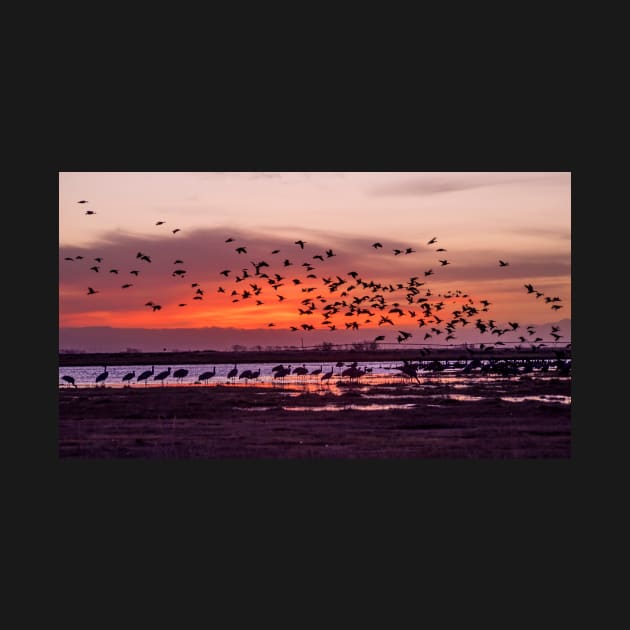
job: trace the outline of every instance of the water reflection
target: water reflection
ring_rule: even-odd
[[[283,391],[302,393],[342,395],[347,392],[374,394],[373,388],[377,387],[384,395],[389,390],[399,399],[401,395],[397,390],[403,384],[418,390],[417,396],[446,387],[461,390],[479,383],[487,384],[491,387],[508,380],[512,382],[548,379],[570,380],[571,376],[558,373],[547,364],[548,371],[536,371],[509,377],[499,375],[474,373],[464,373],[461,367],[447,367],[438,373],[418,371],[419,382],[400,372],[400,362],[369,362],[361,364],[361,377],[352,379],[341,375],[347,364],[338,368],[336,364],[324,363],[303,363],[308,373],[303,375],[291,373],[281,378],[276,378],[272,369],[276,364],[237,364],[236,377],[228,377],[235,364],[156,365],[153,374],[146,381],[138,382],[136,377],[152,367],[144,365],[111,366],[107,368],[108,376],[103,386],[107,388],[121,388],[144,389],[159,387],[197,387],[208,390],[209,396],[215,387],[245,386],[261,390],[276,389]],[[74,378],[77,388],[97,387],[95,378],[104,371],[102,366],[59,367],[59,387],[74,387],[62,380],[62,375]],[[157,381],[154,376],[170,367],[172,371],[164,381]],[[180,369],[187,370],[186,375],[179,379],[173,378],[173,373]],[[238,378],[248,371],[260,374],[257,378]],[[123,376],[135,371],[135,377],[127,382],[123,382]],[[327,380],[322,381],[322,375],[332,370],[333,376]],[[213,374],[204,383],[198,379],[205,373]],[[322,373],[312,376],[311,371],[322,368]],[[506,391],[494,389],[493,395]],[[415,393],[402,395],[416,397]]]

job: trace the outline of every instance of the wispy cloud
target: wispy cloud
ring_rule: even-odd
[[[535,182],[558,183],[564,183],[568,174],[562,173],[519,174],[505,173],[421,173],[414,176],[370,188],[368,193],[375,196],[396,195],[427,196],[469,190],[483,187],[519,184]]]

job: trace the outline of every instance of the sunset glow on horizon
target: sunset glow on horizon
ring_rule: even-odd
[[[374,334],[393,334],[401,328],[413,332],[415,341],[421,341],[426,330],[418,325],[426,293],[445,321],[469,303],[480,309],[475,318],[541,324],[571,318],[571,173],[434,173],[290,173],[168,173],[64,172],[59,174],[59,323],[62,328],[109,326],[116,328],[198,328],[283,329],[312,325],[316,329],[335,327],[342,336],[349,321]],[[351,303],[356,296],[354,311],[340,305],[326,320],[326,307],[336,301]],[[388,307],[383,310],[367,299],[381,294]],[[394,325],[379,325],[382,316],[393,318]],[[539,294],[528,292],[524,285],[531,284]],[[400,307],[404,315],[388,311]]]

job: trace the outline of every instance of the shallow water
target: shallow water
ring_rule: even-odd
[[[338,395],[346,391],[368,391],[369,386],[408,383],[419,386],[418,381],[403,375],[396,367],[403,365],[398,361],[360,363],[359,368],[370,370],[358,379],[351,380],[340,373],[349,366],[336,367],[334,363],[305,363],[291,366],[292,369],[303,366],[310,372],[304,376],[293,374],[284,378],[275,378],[272,369],[276,364],[237,364],[237,371],[240,376],[245,370],[260,371],[260,376],[253,381],[243,378],[228,379],[228,374],[235,366],[231,364],[209,365],[173,365],[155,366],[154,374],[145,381],[137,382],[137,376],[151,368],[145,365],[112,366],[107,368],[108,376],[104,382],[106,387],[123,387],[128,385],[122,380],[124,375],[134,371],[135,375],[129,385],[134,388],[157,387],[197,386],[209,389],[216,386],[234,384],[262,388],[284,387],[303,392],[330,392]],[[504,377],[494,375],[462,374],[462,367],[448,367],[440,373],[419,371],[418,376],[423,390],[447,385],[457,389],[463,389],[476,382],[492,384],[503,382],[512,382],[519,379],[537,379],[558,378],[570,380],[570,376],[559,376],[554,367],[545,373],[537,371],[520,376]],[[73,377],[77,386],[82,388],[96,386],[95,378],[104,371],[102,366],[77,366],[59,368],[59,387],[73,387],[60,379],[64,374]],[[213,371],[216,366],[216,374],[204,384],[197,379],[203,372]],[[184,369],[189,372],[181,379],[174,378],[172,373],[179,369]],[[170,366],[171,372],[162,382],[154,377],[160,372],[167,371]],[[322,381],[321,376],[332,369],[334,373],[328,381]],[[316,376],[309,373],[321,366],[322,372]]]

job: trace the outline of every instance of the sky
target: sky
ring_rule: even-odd
[[[540,326],[571,319],[571,173],[560,172],[60,172],[59,177],[59,329],[106,327],[117,329],[226,329],[226,336],[241,330],[258,330],[267,344],[270,331],[294,332],[305,336],[329,332],[331,341],[344,343],[344,335],[386,336],[392,342],[400,329],[413,333],[407,341],[421,343],[428,329],[418,323],[426,311],[406,298],[410,278],[415,278],[414,301],[429,291],[426,303],[442,303],[441,325],[434,321],[435,310],[424,320],[442,329],[427,342],[445,340],[444,322],[466,303],[479,309],[469,321],[518,322],[520,328],[501,338],[516,340],[526,324]],[[348,315],[345,306],[325,325],[322,308],[333,301],[383,294],[387,309]],[[358,280],[396,289],[384,292],[358,284]],[[377,325],[382,315],[392,318],[395,325]],[[276,290],[269,281],[277,272],[282,277]],[[398,304],[405,315],[387,313]],[[564,324],[563,340],[570,339],[570,329]],[[344,282],[331,292],[338,275]],[[302,330],[302,324],[314,326],[314,331]],[[301,302],[312,298],[315,308]],[[462,340],[455,331],[452,344]],[[346,329],[354,321],[360,329]],[[460,326],[467,335],[473,327]],[[151,262],[136,256],[145,253]]]

